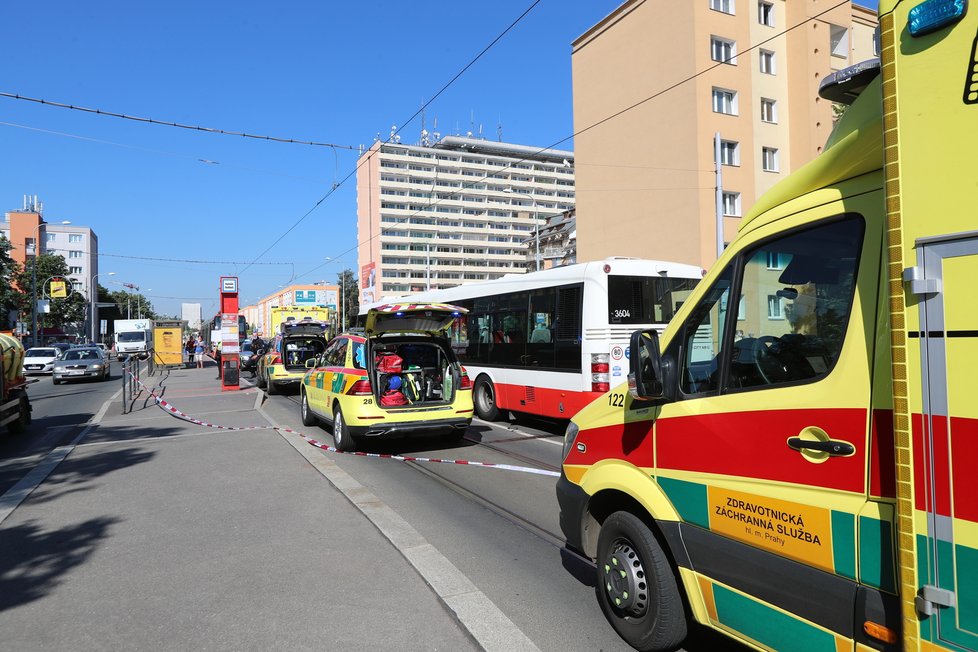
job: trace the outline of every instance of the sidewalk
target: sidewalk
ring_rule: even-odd
[[[195,425],[168,415],[143,394],[125,416],[118,396],[95,427],[0,526],[0,625],[5,649],[156,649],[271,650],[342,649],[464,650],[477,648],[450,612],[407,560],[350,501],[275,430],[225,431]],[[183,369],[142,378],[147,385],[160,384],[162,396],[182,411],[208,422],[234,426],[268,425],[257,408],[258,389],[222,393],[212,361],[205,369]]]

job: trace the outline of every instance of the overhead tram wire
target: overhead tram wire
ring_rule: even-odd
[[[350,150],[357,150],[355,146],[271,136],[248,133],[181,123],[131,115],[94,108],[85,107],[59,102],[25,96],[19,94],[0,91],[0,97],[32,102],[44,105],[67,109],[144,123],[196,131],[290,144],[297,144],[310,146],[336,148]]]
[[[391,223],[387,226],[381,227],[380,232],[357,243],[352,247],[329,258],[339,259],[383,234],[383,230],[402,224],[447,199],[460,195],[478,184],[493,178],[499,173],[510,169],[515,165],[525,162],[542,153],[552,149],[598,126],[618,117],[715,69],[794,30],[818,19],[822,16],[848,3],[851,0],[843,0],[838,3],[745,49],[736,55],[715,63],[641,100],[610,115],[524,157],[498,169],[493,172],[471,182],[452,192],[447,192],[447,196],[431,203],[424,208]],[[318,270],[329,263],[323,263],[295,277],[297,280]]]
[[[471,60],[454,76],[413,114],[407,121],[402,123],[391,135],[392,138],[397,135],[469,69],[473,65],[480,59],[539,4],[541,0],[534,0],[524,11]],[[253,260],[258,260],[290,233],[340,187],[346,183],[366,163],[375,155],[376,151],[370,152],[357,163],[353,170],[338,183],[335,182],[328,192],[317,201],[315,205],[311,208],[270,245]],[[242,273],[249,268],[254,261],[238,272]]]

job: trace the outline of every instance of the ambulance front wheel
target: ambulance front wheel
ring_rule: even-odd
[[[676,649],[686,637],[687,627],[683,604],[676,579],[666,555],[649,529],[639,518],[629,512],[615,512],[604,521],[599,534],[596,564],[596,594],[602,610],[609,622],[623,639],[640,651],[664,651]]]
[[[473,399],[475,412],[480,419],[487,421],[495,421],[499,416],[499,411],[496,402],[496,393],[492,381],[485,376],[479,376],[476,381],[473,390]]]

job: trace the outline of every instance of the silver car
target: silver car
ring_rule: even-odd
[[[55,385],[67,380],[94,378],[100,380],[105,380],[109,378],[111,373],[109,360],[98,347],[93,346],[69,349],[62,357],[55,361],[53,372],[53,381]]]

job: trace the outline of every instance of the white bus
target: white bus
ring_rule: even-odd
[[[613,385],[625,381],[629,338],[634,330],[652,328],[663,329],[703,275],[697,266],[666,262],[617,257],[523,274],[511,274],[495,280],[424,292],[396,299],[385,298],[383,303],[402,302],[451,303],[468,309],[470,313],[458,319],[450,334],[453,348],[473,381],[475,412],[483,420],[493,420],[506,410],[566,420]]]

